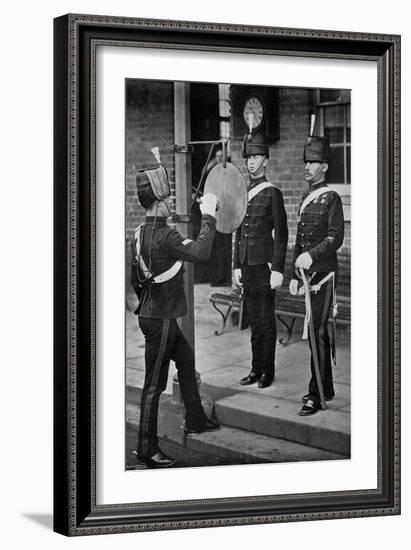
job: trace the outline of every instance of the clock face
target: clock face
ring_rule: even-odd
[[[261,123],[263,118],[264,113],[264,109],[261,100],[256,97],[250,97],[245,104],[243,114],[245,122],[249,128],[250,124],[250,118],[251,120],[251,127],[254,128],[258,127]]]

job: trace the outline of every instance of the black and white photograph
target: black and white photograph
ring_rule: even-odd
[[[69,14],[55,19],[55,240],[68,246],[55,246],[55,338],[54,463],[56,531],[69,536],[349,518],[399,513],[399,121],[399,36],[280,28]]]
[[[78,549],[249,550],[259,544],[290,550],[322,545],[337,550],[354,550],[364,543],[374,550],[409,547],[411,483],[407,483],[411,412],[407,363],[411,357],[408,333],[411,306],[409,285],[411,218],[410,154],[411,114],[405,92],[411,88],[411,32],[405,2],[398,0],[385,4],[346,0],[338,6],[322,0],[260,3],[182,0],[147,2],[94,0],[24,2],[4,4],[2,42],[2,318],[2,544],[2,548]]]
[[[125,275],[126,439],[125,470],[319,461],[343,461],[351,458],[351,184],[351,146],[351,90],[345,89],[267,86],[248,84],[129,79],[125,79]]]

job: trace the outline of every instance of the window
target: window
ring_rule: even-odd
[[[338,185],[342,184],[346,185],[351,183],[351,143],[350,90],[342,90],[322,89],[316,91],[315,95],[316,111],[318,122],[319,134],[328,138],[330,143],[330,162],[327,177],[328,182],[332,185]]]

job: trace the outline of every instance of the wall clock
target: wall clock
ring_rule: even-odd
[[[248,98],[245,103],[243,113],[243,117],[245,122],[249,127],[249,116],[252,115],[252,128],[257,129],[261,124],[263,120],[264,114],[264,107],[261,99],[255,96]]]
[[[253,130],[262,131],[266,136],[270,143],[280,138],[279,115],[279,89],[275,87],[259,86],[233,85],[230,88],[231,112],[232,137],[237,138],[242,138],[249,130],[247,115],[253,114]]]

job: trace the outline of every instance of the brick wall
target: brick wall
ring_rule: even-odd
[[[140,168],[152,166],[156,164],[154,157],[150,151],[152,147],[156,146],[160,147],[161,159],[168,172],[173,193],[175,197],[174,172],[174,155],[172,148],[174,141],[174,87],[172,82],[158,82],[139,80],[131,80],[127,82],[126,117],[126,233],[127,240],[132,236],[135,228],[144,218],[144,212],[138,202],[136,188],[136,173]]]

